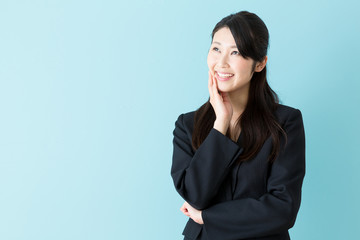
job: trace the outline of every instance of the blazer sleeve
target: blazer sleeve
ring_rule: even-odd
[[[268,178],[267,185],[267,193],[263,195],[258,199],[250,198],[238,199],[220,203],[212,206],[202,211],[204,226],[208,235],[209,239],[217,239],[213,236],[222,236],[222,239],[237,239],[261,237],[284,232],[293,226],[300,206],[302,182],[305,175],[305,136],[302,117],[301,110],[295,109],[284,124],[284,129],[287,134],[287,143],[271,167],[271,171]]]
[[[192,149],[191,138],[192,134],[184,123],[184,114],[181,114],[175,123],[175,128],[173,132],[173,153],[171,173],[176,190],[189,204],[198,209],[203,209],[209,206],[212,199],[218,191],[220,186],[230,169],[231,164],[237,159],[243,150],[239,145],[213,127],[203,142],[195,152]]]

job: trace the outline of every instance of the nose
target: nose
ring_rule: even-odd
[[[223,68],[230,66],[228,64],[228,60],[227,55],[223,54],[219,57],[219,58],[217,63],[218,67]]]

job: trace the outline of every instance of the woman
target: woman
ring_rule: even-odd
[[[223,18],[215,27],[212,33],[212,41],[207,60],[209,71],[208,87],[210,99],[197,110],[179,115],[175,125],[173,142],[174,146],[171,173],[176,189],[185,202],[180,209],[189,219],[183,232],[185,239],[235,240],[240,239],[290,239],[288,231],[294,224],[300,205],[302,184],[305,173],[305,137],[301,110],[280,104],[276,94],[267,83],[266,74],[267,53],[269,36],[267,28],[261,19],[253,13],[243,11]]]

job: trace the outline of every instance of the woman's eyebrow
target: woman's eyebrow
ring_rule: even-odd
[[[213,43],[215,43],[219,45],[221,45],[221,43],[219,42],[214,41]],[[238,46],[235,45],[231,46],[231,48],[238,48],[236,47]]]

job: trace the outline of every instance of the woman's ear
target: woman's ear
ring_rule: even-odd
[[[257,61],[255,68],[255,72],[261,72],[266,65],[268,57],[266,55],[263,60],[264,61],[258,62]]]

